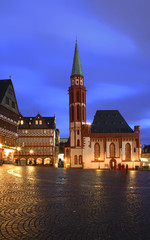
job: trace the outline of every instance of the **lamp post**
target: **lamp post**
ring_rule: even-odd
[[[19,153],[21,149],[20,147],[17,147],[18,155],[18,165],[22,165],[20,163],[20,157]]]

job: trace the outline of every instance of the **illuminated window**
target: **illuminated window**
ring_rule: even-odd
[[[74,158],[74,163],[76,166],[77,162],[77,155],[75,155]]]
[[[24,123],[23,119],[22,121],[21,119],[20,124],[23,125]]]
[[[82,155],[79,155],[79,163],[81,166],[82,162]]]
[[[29,125],[31,125],[31,122],[29,122]]]
[[[46,129],[45,131],[44,129],[44,133],[47,133]]]
[[[96,143],[94,146],[94,157],[95,161],[98,161],[100,157],[100,147],[99,143]]]
[[[116,144],[112,143],[110,145],[110,157],[115,157],[115,145]]]
[[[128,142],[125,146],[125,160],[131,160],[131,146]]]
[[[42,125],[42,120],[39,120],[39,124]]]
[[[36,119],[35,124],[38,125],[38,120],[37,121]]]

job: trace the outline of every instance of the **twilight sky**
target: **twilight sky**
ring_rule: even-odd
[[[68,88],[70,84],[70,78],[72,67],[75,43],[77,37],[80,57],[87,90],[87,121],[92,123],[96,110],[119,110],[125,119],[132,128],[136,125],[141,125],[141,140],[142,144],[150,144],[150,12],[150,0],[144,0],[49,0],[0,0],[0,79],[8,79],[10,74],[13,82],[20,112],[25,116],[35,116],[38,112],[43,116],[56,116],[56,124],[60,131],[60,137],[69,137],[69,109]]]

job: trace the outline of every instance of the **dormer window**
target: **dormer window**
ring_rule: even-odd
[[[31,122],[29,122],[29,125],[31,125]]]
[[[15,108],[15,103],[16,102],[12,101],[12,108]]]
[[[38,120],[37,121],[36,119],[35,124],[38,125]]]
[[[42,120],[39,120],[39,124],[42,125]]]
[[[24,123],[24,121],[22,120],[20,120],[20,124],[23,125]]]

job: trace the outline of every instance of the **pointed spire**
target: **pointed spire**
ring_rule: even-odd
[[[76,41],[75,47],[74,58],[73,63],[71,76],[75,75],[79,75],[83,76],[81,65],[79,54],[77,42],[77,39]]]

